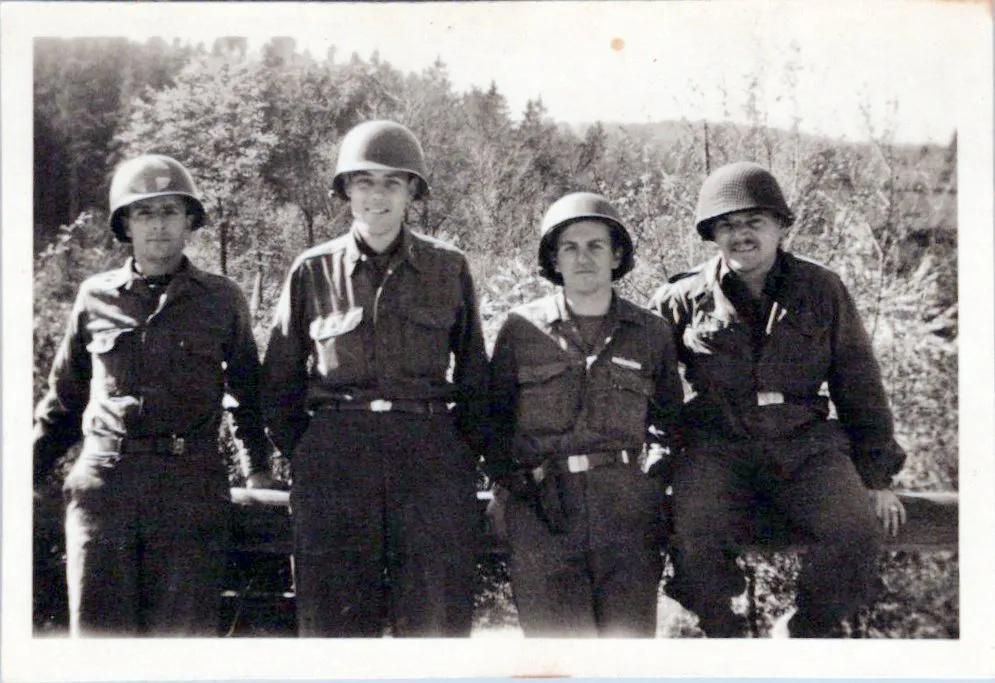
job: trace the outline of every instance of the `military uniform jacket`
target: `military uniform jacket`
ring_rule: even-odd
[[[680,447],[676,427],[683,396],[671,327],[662,318],[614,295],[608,314],[605,337],[589,355],[561,292],[512,310],[499,333],[491,362],[490,379],[490,409],[494,434],[487,455],[489,473],[497,479],[518,468],[534,468],[549,456],[629,449],[637,453],[645,443],[658,443],[673,450]]]
[[[893,439],[893,421],[872,347],[850,294],[838,276],[822,266],[781,251],[763,289],[769,298],[761,341],[755,344],[752,332],[729,298],[723,284],[732,275],[718,256],[689,272],[678,275],[656,293],[652,306],[673,324],[679,356],[692,391],[685,412],[689,442],[705,443],[724,440],[781,439],[805,436],[806,430],[828,419],[829,405],[820,389],[826,383],[840,423],[851,440],[853,460],[866,485],[873,488],[886,487],[903,462],[905,455]]]
[[[154,292],[134,270],[132,258],[121,268],[90,277],[81,285],[50,373],[48,390],[35,411],[34,458],[36,483],[65,451],[83,436],[144,437],[173,435],[216,443],[222,412],[222,400],[226,390],[239,404],[232,409],[234,433],[247,450],[246,468],[250,473],[265,467],[267,455],[258,395],[259,363],[247,302],[236,284],[227,278],[202,271],[186,260],[167,286]]]
[[[454,247],[403,228],[401,245],[391,259],[379,288],[369,259],[360,251],[354,231],[304,252],[292,264],[279,301],[263,365],[264,378],[263,399],[270,435],[278,449],[289,457],[307,425],[308,413],[330,403],[409,399],[455,403],[456,418],[470,445],[481,444],[487,359],[470,269],[464,255]]]

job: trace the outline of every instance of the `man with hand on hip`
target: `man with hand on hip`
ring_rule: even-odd
[[[633,269],[633,243],[615,208],[604,197],[590,193],[572,193],[555,202],[544,215],[538,252],[541,275],[563,288],[555,294],[513,310],[499,333],[491,363],[490,402],[494,432],[487,452],[488,470],[496,482],[496,500],[503,505],[510,549],[511,580],[521,626],[527,636],[652,637],[655,633],[664,528],[663,507],[669,468],[679,444],[674,425],[683,398],[670,326],[657,316],[618,296],[612,283]]]

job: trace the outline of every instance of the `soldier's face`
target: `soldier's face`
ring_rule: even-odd
[[[352,213],[357,227],[364,239],[376,241],[393,238],[399,231],[405,215],[405,211],[413,195],[411,189],[413,180],[409,174],[394,171],[375,170],[354,173],[348,179],[345,186],[345,193],[349,197]]]
[[[564,288],[568,295],[589,295],[610,290],[612,285],[612,271],[619,266],[621,260],[618,254],[614,251],[609,227],[600,221],[592,220],[583,220],[570,225],[561,232],[557,240],[554,270],[563,277]]]
[[[714,240],[729,268],[741,276],[761,276],[766,274],[773,265],[779,245],[784,233],[783,223],[777,216],[766,210],[755,210],[751,209],[731,213],[717,219],[713,224]]]
[[[125,230],[131,239],[135,258],[144,271],[166,272],[180,263],[184,249],[192,228],[193,216],[188,214],[186,203],[181,196],[170,195],[137,201],[129,206],[126,216]]]

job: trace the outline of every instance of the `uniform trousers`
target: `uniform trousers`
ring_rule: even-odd
[[[317,411],[294,452],[291,503],[294,525],[294,563],[299,635],[306,637],[379,637],[388,631],[394,636],[469,636],[472,621],[476,539],[475,456],[456,429],[452,414],[429,414]]]
[[[67,501],[66,522],[67,575],[71,635],[150,636],[214,636],[218,634],[220,599],[230,533],[230,493],[226,474],[212,443],[182,455],[101,452],[86,444],[67,477],[63,490]]]
[[[567,533],[553,534],[537,514],[534,503],[513,497],[509,498],[506,520],[511,551],[510,566],[513,592],[521,626],[528,637],[651,637],[655,634],[659,583],[662,575],[663,491],[658,479],[648,477],[635,467],[603,467],[580,473],[563,473],[555,475],[567,521]]]
[[[742,546],[756,539],[758,506],[769,506],[810,541],[798,582],[796,604],[798,611],[790,625],[793,635],[829,635],[841,620],[872,599],[878,583],[876,568],[882,537],[867,493],[848,454],[845,438],[820,429],[829,439],[814,436],[803,440],[716,444],[690,449],[687,458],[675,473],[673,485],[675,537],[671,551],[676,576],[667,584],[666,592],[699,616],[702,629],[711,637],[743,637],[744,621],[733,616],[729,600],[745,590],[745,581],[735,562]]]

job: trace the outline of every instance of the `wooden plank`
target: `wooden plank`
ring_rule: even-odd
[[[958,547],[958,529],[959,501],[957,492],[896,492],[905,507],[907,519],[897,536],[881,535],[888,550],[945,550],[956,551]],[[761,512],[758,516],[758,528],[750,548],[757,551],[804,551],[810,539],[803,533],[788,526],[778,514]]]
[[[232,504],[232,533],[236,552],[242,552],[268,554],[273,553],[290,555],[292,551],[292,529],[289,506],[289,492],[280,490],[231,488]]]
[[[292,534],[289,512],[289,494],[285,491],[232,488],[232,495],[236,545],[243,552],[290,553]],[[957,492],[898,492],[899,496],[906,508],[908,521],[897,537],[885,538],[886,547],[893,550],[958,550],[958,536],[959,496]],[[788,528],[775,516],[765,516],[760,519],[752,548],[761,551],[788,551],[803,550],[808,540],[801,534]],[[486,520],[481,513],[481,552],[502,554],[507,552],[505,543],[487,528]],[[479,492],[478,501],[482,513],[490,497],[489,492]]]

